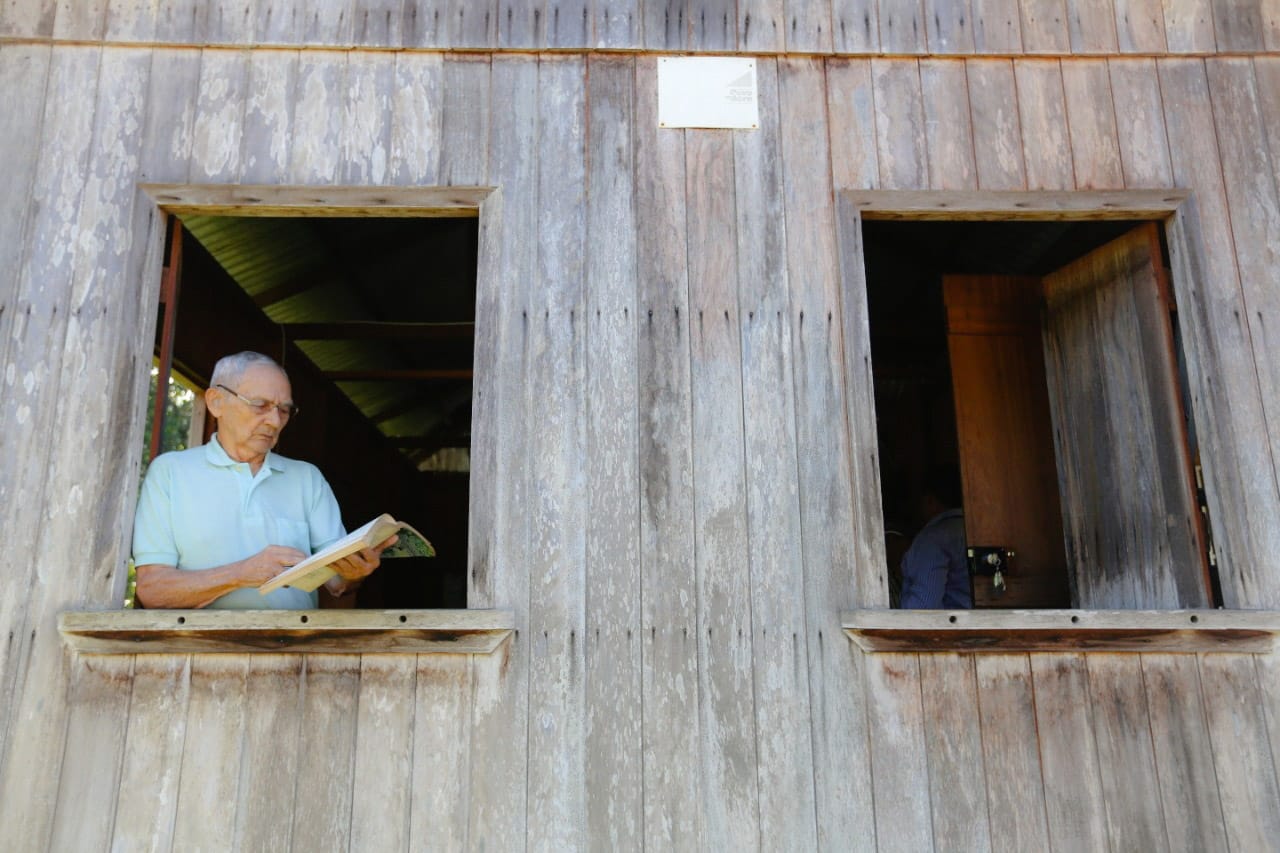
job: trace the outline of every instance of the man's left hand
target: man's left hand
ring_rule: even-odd
[[[394,535],[381,543],[354,553],[331,564],[331,568],[337,573],[337,577],[330,579],[326,586],[333,595],[340,596],[349,591],[351,587],[361,581],[380,566],[382,552],[393,545],[398,541],[398,537]]]

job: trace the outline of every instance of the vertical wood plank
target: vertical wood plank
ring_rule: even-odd
[[[315,46],[343,47],[351,45],[353,15],[351,0],[303,0],[301,21],[305,44]]]
[[[1202,695],[1197,659],[1190,655],[1142,655],[1142,672],[1166,833],[1170,849],[1205,850],[1227,849],[1227,839],[1215,773],[1213,753],[1204,713],[1204,702],[1217,700]]]
[[[973,33],[975,50],[979,53],[1015,54],[1022,52],[1021,18],[1018,0],[973,0]]]
[[[112,835],[112,823],[115,816],[129,707],[133,659],[128,656],[76,656],[72,664],[67,698],[69,715],[57,796],[58,812],[55,816],[50,850],[107,849]]]
[[[870,398],[870,387],[845,387],[842,295],[846,293],[838,271],[837,227],[828,168],[814,165],[831,163],[822,62],[797,58],[779,64],[781,154],[789,307],[793,366],[801,546],[805,644],[808,660],[809,716],[819,849],[874,844],[875,830],[865,703],[861,689],[863,656],[843,640],[836,617],[840,607],[858,600],[883,601],[887,596],[883,567],[875,559],[882,552],[879,504],[854,506],[849,464],[830,464],[850,457],[851,445],[845,413],[847,397]]]
[[[961,54],[972,53],[975,47],[974,20],[969,0],[953,0],[953,2],[937,3],[926,17],[927,38],[930,54]]]
[[[958,61],[923,60],[919,63],[929,166],[930,189],[976,189],[977,179],[965,64]]]
[[[1164,11],[1161,0],[1113,0],[1115,7],[1115,15],[1119,50],[1123,53],[1138,53],[1153,54],[1164,53],[1167,49],[1164,25]]]
[[[687,42],[686,5],[685,0],[644,0],[643,9],[643,42],[645,50],[683,50]]]
[[[1024,655],[990,654],[975,658],[992,847],[998,850],[1049,849],[1044,783],[1036,729],[1034,694],[1028,657]]]
[[[290,846],[291,821],[285,817],[292,814],[300,750],[325,748],[327,733],[300,731],[303,661],[300,655],[253,655],[249,661],[245,698],[249,712],[244,719],[243,752],[245,759],[241,765],[235,816],[234,848],[246,850],[284,850]],[[203,760],[218,760],[211,754]]]
[[[1118,49],[1112,0],[1066,0],[1068,25],[1072,53],[1079,54],[1115,54]]]
[[[928,763],[929,799],[935,850],[991,850],[981,731],[979,722],[974,657],[955,654],[925,654],[919,656],[925,746]]]
[[[1248,0],[1248,2],[1221,2],[1211,3],[1217,51],[1222,53],[1249,52],[1258,51],[1264,49],[1264,24],[1260,2],[1256,0]]]
[[[966,63],[978,185],[983,190],[1003,190],[1026,189],[1026,183],[1022,144],[1022,130],[1013,65],[1008,60],[970,60]]]
[[[498,4],[493,0],[449,0],[449,17],[448,44],[454,48],[471,49],[492,48],[495,44],[507,46],[499,40],[498,12],[500,8],[508,21],[511,17],[511,6],[518,8],[523,4],[504,1]],[[529,41],[518,42],[518,46],[539,46],[543,45],[541,28],[536,25]],[[541,10],[540,5],[534,14],[535,22]]]
[[[698,684],[700,721],[699,771],[708,845],[739,850],[759,843],[758,780],[752,664],[751,605],[748,571],[740,342],[735,319],[738,313],[732,134],[727,131],[690,131],[686,133],[686,181],[689,263],[695,556],[697,585]]]
[[[240,0],[240,2],[207,4],[202,16],[203,20],[197,21],[196,39],[198,43],[213,45],[241,44],[246,45],[257,43],[255,36],[255,29],[257,17],[255,7],[258,2],[270,2],[270,0]]]
[[[1280,56],[1256,56],[1253,61],[1257,84],[1257,98],[1272,164],[1280,163],[1280,95]],[[1280,6],[1276,14],[1280,20]]]
[[[828,129],[833,186],[840,188],[872,188],[879,184],[879,169],[876,146],[876,118],[870,61],[831,59],[826,62]]]
[[[1030,656],[1035,700],[1035,719],[1039,742],[1046,804],[1046,821],[1053,849],[1088,852],[1107,849],[1106,811],[1092,721],[1086,656],[1069,654],[1055,655],[1038,654]]]
[[[593,42],[591,9],[592,3],[587,0],[547,0],[546,17],[546,46],[552,48],[585,48]]]
[[[112,850],[127,853],[134,851],[168,850],[172,847],[185,736],[191,669],[189,656],[145,656],[137,657],[133,670],[132,686],[124,745],[124,758],[113,825]]]
[[[255,41],[257,45],[282,45],[294,43],[296,39],[296,34],[301,31],[305,0],[256,0],[256,19],[254,27]]]
[[[238,801],[246,712],[248,655],[201,655],[192,658],[188,704],[173,834],[173,849],[204,850],[217,846],[219,839],[235,838],[236,809],[230,805]],[[209,803],[223,804],[222,808],[208,808]]]
[[[921,189],[929,186],[927,147],[918,63],[913,60],[873,60],[871,64],[877,120],[876,127],[880,185],[883,189]]]
[[[379,185],[387,182],[387,170],[392,128],[392,88],[395,77],[395,58],[392,54],[352,52],[348,59],[344,84],[342,159],[340,180],[349,185]]]
[[[1070,34],[1067,22],[1067,12],[1065,0],[1021,0],[1021,26],[1023,51],[1028,54],[1044,53],[1049,54],[1063,54],[1070,51]]]
[[[1199,657],[1206,716],[1212,745],[1229,849],[1264,849],[1280,836],[1280,812],[1275,806],[1280,800],[1280,786],[1269,742],[1263,699],[1252,657],[1243,655],[1207,654]]]
[[[789,51],[799,53],[829,54],[833,48],[833,23],[830,0],[815,2],[811,0],[786,0],[783,21],[785,29],[785,43]]]
[[[737,49],[736,0],[687,0],[688,49],[694,51],[733,51]]]
[[[60,0],[57,5],[52,34],[54,39],[70,41],[96,41],[101,39],[105,30],[107,0]]]
[[[441,175],[452,174],[461,185],[492,183],[502,190],[485,201],[482,216],[482,252],[497,253],[497,275],[478,278],[474,449],[481,465],[491,459],[492,476],[472,481],[468,599],[470,606],[509,607],[515,610],[517,631],[493,654],[473,659],[474,686],[467,838],[471,848],[505,850],[526,844],[530,571],[527,413],[524,390],[530,373],[529,327],[537,245],[537,142],[539,127],[537,62],[530,57],[514,56],[496,59],[492,68],[493,87],[505,96],[489,102],[489,65],[472,63],[464,69],[471,81],[473,101],[449,98],[450,67],[446,61]],[[487,173],[487,155],[451,163],[445,157],[492,127],[493,169]],[[488,110],[469,109],[468,103],[488,104]]]
[[[402,11],[403,21],[401,26],[402,38],[406,47],[436,48],[445,49],[452,46],[449,35],[451,18],[449,0],[406,0]]]
[[[1073,165],[1070,148],[1065,101],[1060,63],[1056,60],[1022,60],[1014,63],[1028,189],[1071,189],[1074,184]]]
[[[630,57],[601,57],[590,61],[587,151],[587,262],[585,274],[587,435],[586,626],[586,809],[588,846],[615,850],[640,849],[644,847],[641,660],[642,630],[637,415],[636,228],[633,174],[634,62]]]
[[[698,663],[697,582],[688,557],[694,553],[689,305],[686,204],[685,132],[657,127],[657,58],[650,56],[636,59],[635,192],[637,235],[637,283],[640,524],[643,645],[642,656],[644,843],[665,849],[695,849],[708,846],[702,825],[700,775],[694,767],[701,737],[698,709]]]
[[[1206,131],[1216,123],[1203,62],[1196,60],[1170,59],[1157,61],[1175,185],[1195,187],[1196,197],[1182,207],[1168,229],[1185,360],[1211,516],[1215,529],[1232,533],[1214,538],[1226,607],[1263,607],[1275,592],[1273,583],[1256,575],[1271,553],[1280,553],[1280,529],[1263,520],[1280,516],[1280,505],[1270,464],[1258,455],[1258,437],[1268,433],[1268,420],[1260,394],[1248,323],[1255,318],[1246,308],[1232,247],[1229,210],[1216,134]]]
[[[498,0],[497,43],[500,48],[534,48],[545,45],[545,9],[542,3],[522,3],[515,0]],[[458,7],[456,14],[464,14],[465,5],[459,0],[452,0]]]
[[[786,19],[783,0],[737,0],[736,19],[736,39],[741,51],[778,52],[783,50],[786,43]]]
[[[877,52],[880,47],[880,32],[878,4],[875,0],[831,0],[832,14],[833,49],[837,53],[859,54]]]
[[[872,776],[875,794],[876,849],[882,851],[927,851],[935,849],[930,810],[921,809],[920,794],[930,790],[928,772],[923,707],[920,689],[920,672],[917,654],[871,654],[865,657],[866,677],[865,688],[870,734]]]
[[[299,850],[348,849],[351,837],[358,694],[360,686],[360,657],[355,655],[312,655],[304,658],[296,782],[291,834],[292,848]],[[314,746],[309,739],[314,732],[318,740]],[[316,749],[322,737],[323,747]]]
[[[1280,776],[1280,661],[1274,653],[1269,655],[1256,655],[1254,659],[1258,682],[1262,696],[1272,754],[1273,766],[1277,767],[1277,775]],[[1202,748],[1212,754],[1209,746],[1206,742]]]
[[[903,2],[895,2],[881,5],[879,17],[879,40],[881,51],[887,54],[903,55],[908,54],[919,54],[927,52],[926,29],[922,4],[916,0],[903,0]]]
[[[1264,44],[1267,51],[1274,52],[1280,49],[1280,0],[1261,0],[1261,10],[1263,29]]]
[[[532,638],[529,677],[529,800],[538,805],[529,811],[528,838],[530,846],[563,849],[583,846],[586,808],[585,769],[585,577],[587,502],[584,492],[586,439],[584,275],[586,184],[586,123],[585,62],[580,58],[540,58],[537,107],[540,115],[557,118],[539,125],[537,194],[538,212],[536,284],[530,308],[530,362],[525,405],[526,423],[538,422],[529,440],[530,556],[529,630]]]
[[[404,42],[403,26],[404,22],[404,7],[417,0],[361,0],[352,8],[353,22],[353,43],[360,46],[393,48],[402,46]]]
[[[1126,188],[1166,187],[1172,185],[1172,170],[1162,108],[1160,86],[1154,59],[1109,60],[1109,69],[1121,163]]]
[[[800,847],[816,847],[814,772],[811,747],[807,641],[796,438],[796,401],[793,386],[792,338],[787,270],[788,247],[785,225],[778,68],[772,60],[758,62],[760,125],[758,132],[734,136],[734,175],[737,218],[738,323],[741,346],[748,553],[761,839],[786,838]],[[815,138],[823,139],[821,119],[808,118]]]
[[[1109,71],[1106,60],[1083,59],[1067,62],[1062,65],[1063,87],[1065,95],[1066,120],[1074,167],[1075,188],[1079,190],[1124,188],[1124,180],[1116,126],[1116,111],[1113,105]]]
[[[392,95],[392,121],[387,179],[392,184],[400,186],[437,184],[439,180],[442,142],[443,58],[440,54],[425,54],[405,52],[396,55]]]
[[[199,90],[193,134],[189,180],[194,183],[231,182],[239,176],[242,136],[248,81],[248,53],[239,51],[206,50],[202,52]]]
[[[148,42],[153,40],[156,26],[157,4],[152,0],[108,0],[105,16],[104,39],[109,42]],[[0,22],[0,32],[4,25]]]
[[[362,656],[356,715],[356,745],[352,784],[352,802],[350,850],[409,850],[411,818],[409,785],[412,777],[413,742],[417,693],[416,686],[417,658],[412,655],[367,654]]]
[[[446,58],[444,72],[443,140],[441,146],[440,181],[446,185],[476,185],[487,172],[490,113],[484,109],[476,109],[474,105],[490,103],[490,66],[487,58],[460,55]]]
[[[1213,0],[1164,0],[1164,22],[1167,46],[1170,53],[1198,53],[1213,52],[1215,48],[1215,38],[1213,18]]]
[[[56,0],[6,0],[0,7],[0,34],[22,38],[49,38],[53,32],[57,7]]]
[[[295,92],[293,96],[294,113],[288,174],[291,184],[326,184],[338,181],[342,162],[342,146],[343,121],[337,118],[344,113],[342,83],[345,72],[347,54],[331,51],[303,51],[300,55]]]
[[[643,43],[644,3],[640,0],[624,0],[620,2],[607,2],[603,0],[597,0],[592,7],[593,30],[594,34],[592,44],[598,48],[639,48]]]
[[[293,130],[294,98],[297,85],[299,58],[297,52],[254,52],[250,57],[249,79],[243,126],[241,181],[252,184],[265,184],[277,181],[289,172],[289,157]]]
[[[428,849],[450,851],[471,850],[468,838],[469,787],[471,754],[472,657],[461,655],[417,655],[416,668],[410,786],[411,808],[406,849]]]
[[[1100,762],[1107,828],[1112,849],[1122,850],[1163,848],[1168,842],[1164,829],[1164,821],[1140,658],[1132,655],[1100,654],[1088,656],[1089,695],[1093,709],[1094,733]]]

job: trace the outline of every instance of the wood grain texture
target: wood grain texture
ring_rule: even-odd
[[[1035,711],[1044,785],[1047,827],[1055,848],[1086,852],[1107,849],[1106,810],[1092,720],[1094,711],[1089,701],[1087,657],[1075,654],[1038,654],[1029,656],[1036,700]]]
[[[133,668],[124,752],[110,849],[122,851],[169,850],[172,846],[185,737],[191,668],[190,658],[183,656],[145,656],[138,659]]]
[[[927,38],[930,54],[964,54],[973,52],[975,43],[974,24],[970,0],[952,0],[933,4],[930,14],[926,14]]]
[[[1015,54],[1022,52],[1021,18],[1018,0],[973,0],[973,32],[975,52],[982,53]]]
[[[593,3],[588,0],[548,0],[546,8],[546,45],[550,48],[583,48],[589,46],[593,43],[591,10]]]
[[[1036,730],[1034,694],[1028,658],[1024,655],[982,655],[975,660],[979,711],[981,725],[992,848],[1000,850],[1046,849],[1049,842],[1046,812],[1046,796]]]
[[[250,56],[249,77],[242,132],[242,157],[240,181],[253,184],[270,183],[276,176],[288,174],[293,135],[294,101],[298,75],[299,57],[295,52],[273,53],[255,53]]]
[[[338,849],[347,847],[351,838],[352,808],[361,657],[354,655],[306,656],[303,676],[299,728],[300,737],[306,737],[306,733],[323,733],[324,749],[299,747],[290,839],[294,849]]]
[[[1214,759],[1204,712],[1205,702],[1217,700],[1202,693],[1196,657],[1187,655],[1142,655],[1142,679],[1146,692],[1147,707],[1168,844],[1171,849],[1226,849],[1227,839],[1215,773]]]
[[[773,61],[759,61],[757,77],[762,95],[759,132],[734,137],[734,172],[737,219],[738,323],[741,349],[746,494],[749,579],[761,838],[792,838],[799,846],[815,847],[813,755],[811,749],[804,577],[796,429],[796,399],[793,383],[793,340],[788,281],[779,96],[779,70]],[[822,139],[820,119],[812,120],[814,138]]]
[[[76,658],[72,664],[67,696],[69,708],[65,746],[63,752],[50,849],[80,850],[108,848],[112,837],[112,824],[115,817],[129,709],[133,662],[132,658]]]
[[[108,0],[105,14],[104,39],[110,42],[147,42],[153,40],[156,28],[157,4],[148,0]]]
[[[1154,849],[1167,843],[1151,731],[1139,657],[1113,655],[1091,655],[1087,661],[1090,702],[1094,705],[1093,723],[1101,774],[1108,835],[1112,849]]]
[[[1164,0],[1164,16],[1167,47],[1170,53],[1201,53],[1215,51],[1215,38],[1213,18],[1213,0]]]
[[[893,55],[924,54],[927,50],[927,37],[923,4],[914,0],[906,0],[902,2],[880,4],[878,20],[879,26],[879,42],[881,50],[885,53]]]
[[[1224,53],[1257,51],[1264,47],[1264,31],[1261,3],[1255,0],[1248,2],[1212,3],[1213,23],[1217,50]]]
[[[827,117],[832,184],[840,188],[872,188],[879,184],[879,172],[875,132],[875,112],[871,65],[870,61],[833,59],[825,63],[827,82],[826,89]]]
[[[736,11],[736,39],[742,51],[779,52],[785,48],[787,30],[784,4],[783,0],[738,0]],[[806,4],[813,7],[818,4]]]
[[[303,659],[300,655],[266,655],[249,660],[245,697],[250,712],[244,717],[243,753],[246,758],[241,764],[234,810],[235,824],[233,845],[240,849],[287,849],[290,843],[291,821],[282,819],[283,814],[292,814],[300,752],[315,748],[325,740],[311,741],[319,733],[301,731]]]
[[[977,179],[965,63],[952,61],[920,60],[920,73],[928,155],[928,171],[931,190],[976,189]]]
[[[248,53],[212,50],[201,53],[200,86],[195,115],[188,180],[193,183],[234,182],[239,174],[244,113],[248,81]],[[299,126],[299,132],[310,130]]]
[[[395,57],[388,53],[368,54],[352,53],[348,59],[345,78],[340,90],[343,124],[340,154],[342,164],[338,178],[343,184],[359,186],[380,185],[387,183],[387,173],[392,127],[392,88],[395,72]]]
[[[590,845],[618,850],[643,848],[642,611],[642,575],[640,557],[636,287],[637,241],[634,187],[634,60],[625,57],[590,60],[587,145],[588,184],[585,287],[587,458],[586,602],[586,821]]]
[[[417,659],[410,655],[363,655],[361,659],[356,716],[355,757],[352,778],[351,849],[368,850],[409,849],[411,813],[410,807],[414,732],[415,728]]]
[[[0,33],[7,36],[37,38],[47,38],[52,35],[56,14],[56,0],[6,0],[0,7]]]
[[[644,0],[643,9],[643,47],[650,51],[675,50],[684,50],[687,43],[686,8],[686,0]]]
[[[1165,33],[1164,10],[1161,0],[1114,0],[1118,46],[1121,53],[1134,53],[1153,54],[1166,52],[1167,48]]]
[[[409,786],[411,808],[406,845],[408,849],[432,849],[448,851],[469,850],[468,827],[472,749],[472,699],[474,687],[472,659],[468,655],[419,656],[416,663],[415,690]]]
[[[1257,671],[1251,658],[1237,655],[1204,655],[1199,658],[1205,712],[1213,754],[1228,844],[1231,849],[1264,849],[1280,832],[1280,814],[1274,806],[1280,799],[1276,767],[1269,745],[1266,714]]]
[[[929,186],[925,124],[918,62],[911,60],[872,60],[871,65],[876,116],[876,140],[880,175],[879,186],[887,190],[920,189]]]
[[[107,0],[80,0],[80,2],[69,2],[63,0],[58,3],[53,26],[53,38],[62,40],[83,41],[100,40],[105,30],[105,19]]]
[[[353,18],[350,4],[344,0],[301,0],[299,19],[305,43],[313,45],[339,47],[350,45],[353,31]]]
[[[694,546],[692,435],[685,132],[661,129],[655,121],[636,120],[634,176],[637,232],[638,424],[641,596],[643,635],[642,664],[644,833],[646,844],[671,849],[707,847],[701,807],[700,774],[692,769],[701,738],[697,685],[698,673],[697,577],[689,568]],[[636,61],[636,115],[657,115],[657,59],[647,56]]]
[[[875,849],[882,851],[918,851],[934,849],[934,839],[930,812],[920,807],[918,797],[929,788],[924,712],[921,695],[918,655],[908,654],[885,654],[865,657],[865,699],[867,707],[875,813]]]
[[[1018,106],[1020,117],[1027,190],[1054,189],[1065,190],[1074,188],[1074,178],[1062,75],[1060,62],[1056,60],[1021,60],[1014,63]]]
[[[694,51],[733,51],[738,49],[736,19],[736,0],[687,0],[688,49]]]
[[[803,588],[802,640],[807,657],[808,705],[819,850],[873,844],[875,835],[865,703],[857,686],[863,684],[862,655],[841,642],[834,603],[853,601],[863,589],[867,600],[881,601],[888,598],[878,530],[881,519],[870,507],[854,507],[849,465],[831,465],[833,459],[848,459],[851,445],[846,417],[846,396],[853,393],[844,382],[842,309],[835,208],[829,189],[832,179],[827,169],[813,166],[831,162],[821,64],[810,59],[779,62],[782,203],[786,224],[786,276],[789,304],[780,305],[784,317],[790,317],[802,576],[795,582]]]
[[[740,341],[733,157],[733,135],[727,131],[690,131],[686,133],[686,193],[689,263],[695,557],[697,586],[698,685],[701,739],[698,766],[708,842],[713,846],[739,848],[759,843],[759,815],[753,669],[753,636],[748,562],[746,484]]]
[[[1182,208],[1167,229],[1188,381],[1214,529],[1233,531],[1230,536],[1214,539],[1227,607],[1260,607],[1274,595],[1274,585],[1256,574],[1270,554],[1280,552],[1280,531],[1261,519],[1275,517],[1280,511],[1272,460],[1259,455],[1258,437],[1270,432],[1255,368],[1250,322],[1257,319],[1248,309],[1228,227],[1232,208],[1225,189],[1217,134],[1207,132],[1216,122],[1204,64],[1195,60],[1170,59],[1157,61],[1175,184],[1196,188],[1195,199]]]
[[[390,183],[399,186],[430,185],[439,184],[442,141],[444,66],[443,58],[439,55],[404,52],[396,55],[392,97],[392,120],[387,178]]]
[[[1108,62],[1119,152],[1125,186],[1134,188],[1171,186],[1173,181],[1163,114],[1159,81],[1154,60],[1112,60]]]
[[[307,51],[300,56],[293,101],[294,117],[291,137],[288,174],[291,184],[330,184],[338,182],[342,167],[343,102],[342,83],[346,71],[347,54],[329,51]]]
[[[830,53],[833,48],[833,22],[830,2],[807,0],[788,0],[785,5],[784,23],[786,28],[785,43],[789,51],[799,53]]]
[[[967,60],[966,65],[978,186],[982,190],[1014,190],[1027,188],[1022,143],[1023,133],[1019,111],[1013,64],[1006,60]]]
[[[879,18],[878,3],[873,0],[831,0],[832,11],[833,47],[837,54],[873,52],[878,51],[880,46]]]
[[[443,137],[441,147],[439,183],[449,186],[468,186],[483,185],[488,171],[488,138],[497,116],[491,117],[490,110],[476,109],[476,104],[490,104],[490,63],[487,57],[464,55],[447,57],[444,68],[444,98],[442,118]]]
[[[591,13],[593,22],[593,46],[601,48],[617,48],[637,46],[643,44],[642,33],[645,2],[641,0],[622,0],[622,2],[597,2],[592,5]]]
[[[539,59],[537,108],[540,115],[559,118],[538,125],[537,258],[529,315],[530,357],[525,403],[526,423],[539,423],[529,436],[528,451],[539,464],[528,467],[530,582],[529,617],[530,636],[529,705],[529,793],[529,845],[561,849],[584,845],[585,785],[585,729],[586,533],[587,511],[585,450],[587,446],[585,306],[586,100],[585,62],[580,57]]]
[[[920,655],[919,660],[926,754],[928,761],[929,803],[931,808],[934,849],[939,851],[954,850],[991,850],[981,730],[973,656],[955,655]]]
[[[1068,29],[1070,34],[1071,52],[1077,54],[1111,54],[1117,52],[1117,39],[1112,0],[1066,0]]]
[[[1026,54],[1063,54],[1070,51],[1070,33],[1067,21],[1067,10],[1065,0],[1021,0],[1020,6],[1021,16],[1022,48]]]
[[[1075,188],[1079,190],[1119,189],[1125,186],[1117,133],[1117,111],[1113,103],[1108,63],[1103,60],[1076,60],[1062,64],[1066,114],[1074,167]]]

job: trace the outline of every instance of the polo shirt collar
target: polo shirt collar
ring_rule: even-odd
[[[217,467],[231,467],[239,463],[228,455],[218,440],[216,431],[205,446],[205,458],[208,463]],[[264,460],[264,466],[276,472],[283,472],[283,466],[276,455],[269,450]]]

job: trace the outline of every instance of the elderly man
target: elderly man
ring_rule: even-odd
[[[274,360],[255,352],[242,352],[218,360],[204,399],[219,428],[207,445],[156,457],[146,473],[136,514],[133,543],[138,599],[148,608],[305,609],[316,607],[318,594],[285,587],[261,596],[256,587],[345,535],[338,506],[329,485],[314,465],[273,454],[272,449],[295,411],[288,376]],[[338,574],[326,583],[326,589],[337,597],[349,593],[380,564],[381,551],[394,542],[394,538],[332,564]]]

